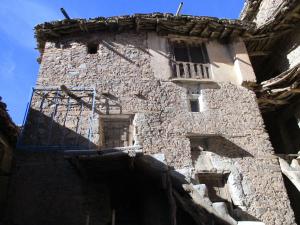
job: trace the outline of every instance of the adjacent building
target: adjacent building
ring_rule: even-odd
[[[282,171],[284,175],[286,187],[296,216],[296,220],[299,225],[300,221],[300,176],[299,139],[300,135],[299,122],[299,88],[300,66],[300,30],[299,19],[300,10],[299,1],[284,1],[280,0],[276,1],[247,1],[241,16],[242,21],[254,21],[257,25],[256,37],[246,41],[248,52],[259,84],[253,86],[249,85],[256,93],[258,98],[258,103],[261,109],[263,118],[275,152],[279,159]]]

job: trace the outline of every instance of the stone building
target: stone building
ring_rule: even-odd
[[[280,0],[274,1],[263,0],[259,1],[248,1],[241,15],[243,21],[251,21],[257,23],[257,28],[256,35],[261,34],[257,38],[246,41],[248,52],[258,81],[257,85],[252,86],[253,90],[257,93],[258,101],[266,127],[276,154],[279,158],[281,168],[285,179],[285,183],[295,214],[297,223],[300,224],[300,157],[299,159],[300,147],[299,143],[300,133],[299,125],[300,117],[299,93],[300,65],[300,6],[299,1],[289,0],[284,1]]]
[[[241,20],[231,20],[194,16],[175,16],[171,14],[153,13],[119,17],[86,19],[68,19],[39,25],[35,28],[40,54],[40,69],[36,86],[33,91],[23,130],[19,139],[12,184],[10,204],[6,218],[7,223],[29,225],[76,224],[150,224],[284,224],[291,225],[296,223],[284,182],[278,158],[270,142],[258,104],[255,92],[260,92],[247,50],[251,49],[251,43],[266,33],[260,31],[255,23]]]
[[[18,129],[11,119],[8,113],[6,103],[2,102],[2,98],[0,96],[0,208],[2,209],[0,212],[0,218],[4,217],[4,210],[7,205],[9,184],[12,164],[13,150],[15,146],[17,139],[18,133]]]

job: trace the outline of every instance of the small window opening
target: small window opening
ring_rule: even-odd
[[[199,112],[199,104],[198,100],[190,100],[190,106],[191,112]]]
[[[116,114],[117,115],[101,115],[101,131],[100,135],[101,141],[101,146],[106,148],[113,147],[125,147],[133,145],[133,124],[132,126],[133,116],[131,115],[123,115],[125,114],[120,115]]]
[[[174,41],[173,46],[174,57],[176,61],[186,62],[199,63],[205,64],[210,62],[209,61],[206,47],[204,43],[198,44],[190,44],[182,42],[175,42]]]
[[[87,50],[88,54],[96,54],[98,51],[98,44],[92,43],[91,43],[87,45]]]

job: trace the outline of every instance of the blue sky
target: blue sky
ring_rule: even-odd
[[[8,106],[9,112],[16,124],[21,124],[29,98],[31,90],[35,83],[37,77],[39,65],[36,60],[39,52],[35,49],[36,45],[33,33],[33,27],[37,24],[46,21],[64,19],[59,8],[64,7],[71,18],[90,18],[100,16],[104,16],[127,15],[135,13],[164,12],[170,12],[175,13],[180,1],[174,0],[92,0],[5,0],[1,0],[0,11],[0,95]],[[240,12],[244,4],[244,0],[185,0],[183,5],[182,14],[213,16],[223,18],[238,18]]]

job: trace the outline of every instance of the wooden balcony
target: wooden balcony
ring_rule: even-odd
[[[211,74],[210,68],[210,64],[193,63],[189,62],[182,62],[176,61],[178,62],[172,62],[172,67],[173,73],[172,80],[182,80],[201,81],[210,80],[212,79]]]

